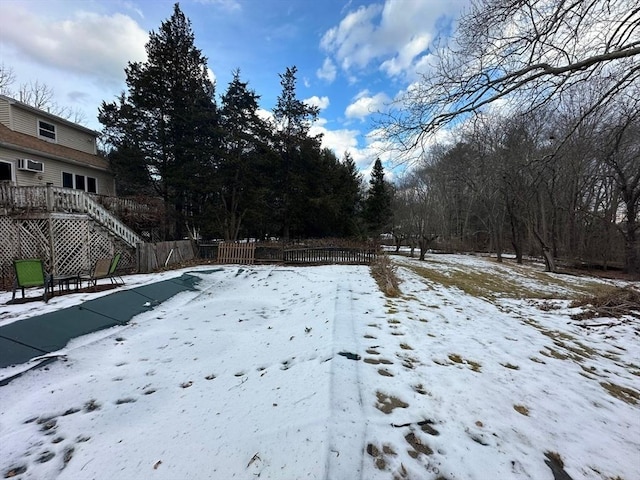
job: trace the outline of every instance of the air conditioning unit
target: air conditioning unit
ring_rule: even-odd
[[[44,172],[44,166],[43,162],[33,160],[21,158],[22,159],[18,159],[18,169],[20,170],[34,172]]]

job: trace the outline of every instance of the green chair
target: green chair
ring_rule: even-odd
[[[107,278],[111,281],[112,285],[124,285],[122,278],[115,273],[121,258],[121,253],[117,252],[112,259],[107,258],[97,259],[92,270],[89,274],[80,274],[79,277],[80,281],[87,281],[90,286],[96,288],[98,279],[105,279]]]
[[[120,276],[115,273],[121,258],[121,252],[117,252],[114,256],[111,262],[108,274],[109,279],[111,280],[112,284],[117,285],[124,285],[124,281]]]
[[[25,288],[37,287],[44,286],[43,299],[47,303],[49,295],[49,290],[52,290],[51,276],[45,272],[42,260],[38,259],[20,259],[14,261],[15,278],[12,299],[15,300],[16,290],[21,287],[22,293],[22,298],[25,299]]]

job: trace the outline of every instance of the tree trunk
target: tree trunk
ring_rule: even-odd
[[[534,229],[534,234],[538,240],[540,244],[542,249],[542,253],[545,263],[545,267],[547,272],[551,272],[556,273],[556,267],[554,258],[548,246],[536,229]]]

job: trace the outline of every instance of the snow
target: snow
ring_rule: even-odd
[[[396,256],[402,296],[385,298],[364,266],[330,266],[295,268],[276,266],[228,266],[217,272],[193,269],[126,278],[126,288],[175,277],[189,270],[202,279],[195,290],[181,293],[121,326],[75,339],[63,350],[61,359],[43,368],[31,370],[0,389],[0,475],[23,479],[284,479],[483,479],[495,478],[553,480],[545,452],[558,453],[571,479],[640,479],[640,398],[640,364],[639,327],[629,319],[612,321],[609,327],[584,328],[569,317],[568,295],[612,282],[542,273],[538,265],[499,264],[490,259],[463,255],[428,255],[426,262]],[[99,294],[74,294],[54,298],[46,305],[40,302],[0,307],[0,324],[76,304]],[[429,279],[419,267],[449,278],[460,272],[485,276],[487,295],[473,296],[459,288]],[[525,296],[501,294],[490,284],[497,275]],[[16,368],[0,370],[0,378],[7,378]],[[542,302],[552,302],[556,309],[540,309]],[[623,387],[615,397],[605,388]]]

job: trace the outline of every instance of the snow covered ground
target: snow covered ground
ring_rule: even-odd
[[[591,319],[609,326],[584,328],[585,321],[571,320],[567,297],[598,289],[611,282],[542,273],[540,267],[499,264],[490,259],[458,255],[429,255],[426,263],[394,256],[402,282],[400,298],[385,298],[365,267],[334,266],[294,268],[268,266],[230,267],[211,273],[192,268],[201,279],[196,292],[183,292],[125,325],[73,340],[62,353],[63,360],[26,373],[0,389],[0,478],[39,479],[345,479],[517,479],[552,480],[561,462],[571,479],[640,479],[640,330],[637,321]],[[0,325],[80,302],[97,294],[72,294],[41,303],[0,306]],[[127,288],[181,275],[187,270],[126,278]],[[16,372],[16,368],[0,369],[0,379]],[[4,292],[0,304],[11,297]]]

